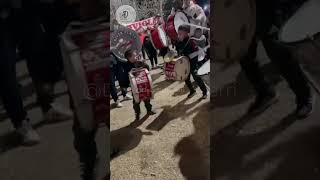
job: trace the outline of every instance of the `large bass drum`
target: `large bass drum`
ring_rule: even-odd
[[[216,0],[214,6],[214,36],[213,38],[214,42],[213,47],[215,60],[226,60],[237,59],[241,57],[247,53],[249,46],[253,39],[255,33],[256,19],[256,6],[254,0],[240,0],[234,1],[220,0]]]
[[[153,46],[157,49],[162,49],[166,47],[168,47],[169,43],[167,37],[167,36],[163,28],[161,27],[163,26],[160,26],[155,29],[151,31],[151,39]]]
[[[178,34],[177,34],[179,26],[186,23],[190,23],[189,19],[188,18],[185,13],[178,11],[171,15],[169,16],[167,22],[165,26],[165,30],[167,34],[170,38],[172,40],[177,40]]]
[[[111,51],[116,55],[118,59],[125,62],[127,61],[125,57],[124,58],[124,53],[129,49],[137,50],[137,52],[141,52],[142,45],[139,35],[133,30],[129,28],[119,25],[117,25],[119,26],[113,30],[115,31],[111,32],[110,41]]]

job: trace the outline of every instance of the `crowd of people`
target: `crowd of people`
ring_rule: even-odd
[[[185,82],[190,92],[187,98],[190,98],[194,96],[196,92],[191,82],[191,75],[202,91],[203,99],[207,98],[207,88],[201,77],[197,73],[197,71],[201,65],[209,59],[208,52],[206,47],[209,46],[208,38],[209,34],[209,31],[205,31],[201,28],[197,27],[191,35],[191,27],[188,25],[180,25],[178,32],[178,39],[171,39],[167,37],[171,43],[172,47],[164,47],[160,49],[156,49],[152,41],[151,32],[159,26],[165,27],[164,18],[159,15],[155,17],[159,19],[154,26],[147,26],[145,29],[137,31],[138,36],[143,37],[141,53],[134,49],[130,49],[125,52],[127,62],[125,62],[112,53],[112,63],[110,64],[111,70],[111,94],[116,108],[120,108],[123,106],[118,96],[118,91],[116,87],[116,81],[118,80],[119,87],[124,101],[134,99],[131,95],[127,94],[127,90],[130,86],[129,75],[130,71],[134,68],[143,67],[151,71],[159,67],[163,69],[163,65],[158,63],[159,57],[165,58],[169,51],[174,50],[176,51],[176,57],[183,56],[189,57],[188,56],[202,49],[205,55],[204,59],[199,62],[199,55],[195,56],[189,60],[191,69],[190,74]],[[136,116],[136,120],[139,120],[140,116],[140,105],[133,100],[133,105]],[[154,114],[150,100],[144,102],[149,115]],[[183,11],[190,7],[186,5],[180,10]],[[147,62],[150,61],[151,69]],[[142,65],[136,62],[143,62]],[[142,54],[142,60],[140,55],[138,54]],[[173,11],[171,15],[175,14]]]

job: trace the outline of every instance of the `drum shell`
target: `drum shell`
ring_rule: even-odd
[[[173,73],[174,71],[174,76],[172,77],[167,77],[166,79],[170,80],[181,81],[185,81],[188,77],[190,73],[190,62],[188,58],[188,57],[183,56],[178,58],[172,61],[165,63],[165,67],[164,69],[166,77],[167,75],[168,69],[166,69],[168,63],[173,64],[174,64],[174,68]]]
[[[130,85],[132,90],[133,97],[135,102],[137,103],[141,102],[141,99],[139,97],[139,91],[138,89],[136,80],[134,74],[133,76],[133,71],[129,72]],[[135,70],[136,71],[145,71],[146,73],[147,78],[150,86],[151,95],[149,97],[151,100],[153,97],[153,92],[152,94],[153,89],[152,80],[150,72],[147,69],[143,68],[145,69]]]
[[[157,49],[161,49],[166,47],[162,42],[159,31],[158,27],[157,29],[154,29],[151,33],[151,39],[153,46]]]
[[[105,126],[109,118],[110,104],[105,102],[110,102],[110,97],[105,95],[109,94],[108,89],[103,87],[105,86],[100,83],[107,85],[109,81],[109,70],[108,61],[110,61],[109,56],[104,56],[104,58],[98,58],[95,60],[88,63],[81,55],[86,51],[91,50],[100,50],[100,52],[106,52],[105,35],[110,33],[106,31],[107,26],[101,26],[98,28],[83,29],[75,31],[71,29],[67,30],[62,36],[60,44],[68,87],[73,101],[73,106],[81,128],[87,131],[93,130],[101,125]],[[81,35],[88,37],[87,42],[81,42],[83,43],[87,43],[84,48],[77,46],[75,41],[71,38],[74,34]],[[94,90],[99,90],[99,95],[90,96],[89,90],[93,87],[97,88]],[[99,79],[99,82],[94,82],[95,76],[99,77],[103,77],[103,79]],[[98,38],[94,40],[91,38]],[[86,36],[86,33],[90,34]]]
[[[212,48],[215,60],[227,61],[240,58],[246,54],[251,43],[254,37],[256,28],[256,3],[252,0],[244,0],[242,1],[231,1],[235,3],[227,4],[226,5],[225,1],[216,1],[214,7],[214,30],[213,28],[214,36],[214,43]]]
[[[175,15],[174,13],[174,15],[170,15],[168,18],[167,23],[165,25],[165,31],[171,40],[177,40],[178,35],[175,29],[174,19]]]

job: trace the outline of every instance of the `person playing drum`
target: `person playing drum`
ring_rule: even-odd
[[[195,95],[196,92],[191,82],[190,78],[190,74],[194,77],[193,78],[196,82],[202,91],[203,95],[203,99],[207,99],[207,89],[203,81],[200,76],[197,75],[198,66],[198,55],[193,55],[197,53],[198,49],[198,47],[194,41],[194,40],[190,39],[189,35],[190,31],[190,27],[187,25],[180,25],[178,29],[178,41],[177,47],[178,55],[183,56],[185,56],[189,57],[190,63],[190,73],[189,75],[185,82],[190,91],[188,98],[190,98]]]
[[[139,54],[136,50],[129,49],[124,54],[126,59],[128,60],[126,66],[126,72],[129,73],[132,69],[137,68],[145,68],[149,70],[150,70],[149,66],[143,61],[140,60],[141,56]],[[134,99],[133,101],[133,108],[135,112],[135,121],[140,120],[140,102],[136,103]],[[152,109],[152,104],[150,103],[150,99],[146,100],[144,100],[144,103],[147,110],[147,114],[149,115],[153,115],[157,113],[153,110]]]
[[[256,99],[249,108],[248,113],[261,113],[277,101],[277,95],[273,87],[268,83],[259,67],[256,57],[258,41],[261,40],[265,49],[266,49],[267,54],[273,63],[278,66],[281,74],[285,79],[296,96],[297,109],[295,113],[298,118],[305,118],[311,114],[313,110],[314,101],[314,97],[309,86],[305,75],[298,62],[293,57],[292,53],[282,44],[275,40],[274,35],[269,33],[273,26],[273,24],[277,24],[276,20],[280,17],[277,16],[278,1],[274,0],[269,1],[256,1],[256,11],[257,16],[256,20],[257,24],[255,37],[253,39],[248,52],[240,61],[241,66],[250,82],[252,83],[257,93]],[[290,1],[286,6],[290,5]]]

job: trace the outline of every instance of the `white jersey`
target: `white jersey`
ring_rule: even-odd
[[[188,16],[192,17],[191,22],[198,25],[207,27],[206,26],[206,23],[207,19],[204,11],[199,5],[194,3],[195,2],[190,1],[189,7],[188,5],[186,8],[186,5],[183,6],[184,11],[187,15]]]

